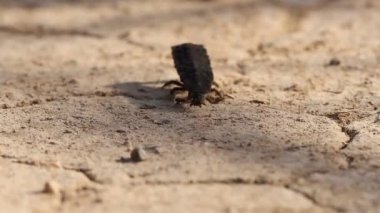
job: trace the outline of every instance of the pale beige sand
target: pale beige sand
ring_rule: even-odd
[[[187,1],[183,0],[73,1],[27,1],[1,0],[0,8],[0,212],[266,212],[380,212],[380,2],[376,0],[333,0],[327,1],[253,0]],[[223,90],[235,97],[219,104],[196,108],[174,106],[168,91],[160,88],[164,81],[178,78],[171,59],[170,46],[185,42],[203,43],[209,52],[217,81],[221,83]],[[138,145],[147,148],[149,160],[139,163],[132,163],[128,160],[130,149]],[[56,194],[41,193],[47,181],[52,181],[58,185]],[[329,66],[330,59],[340,59],[340,66]]]

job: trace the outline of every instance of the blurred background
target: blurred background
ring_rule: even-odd
[[[380,0],[0,0],[0,209],[9,212],[27,212],[31,209],[42,210],[37,212],[94,212],[93,207],[112,212],[127,209],[138,212],[226,212],[379,212],[380,188],[380,129],[379,125],[380,87]],[[170,92],[161,88],[163,82],[179,78],[173,66],[170,47],[185,42],[204,44],[208,51],[216,80],[224,91],[235,98],[216,104],[198,108],[174,106]],[[144,146],[152,158],[140,164],[131,163],[128,152],[135,146]],[[51,197],[41,193],[45,182],[55,180],[62,187],[57,196]]]

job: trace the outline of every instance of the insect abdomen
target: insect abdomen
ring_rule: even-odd
[[[184,84],[186,88],[195,92],[206,92],[210,90],[213,79],[213,75],[211,67],[210,62],[206,49],[201,45],[194,44],[188,43],[178,45],[172,47],[172,52],[174,63],[181,80]]]

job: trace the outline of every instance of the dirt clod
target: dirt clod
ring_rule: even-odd
[[[212,213],[217,212],[379,212],[380,206],[380,110],[380,0],[216,0],[205,3],[198,0],[146,0],[142,1],[70,0],[0,0],[0,212],[115,212],[125,209],[133,213],[150,212]],[[185,69],[183,83],[177,72],[169,47],[185,42],[203,44],[210,56],[200,64],[211,62],[215,79],[220,86],[210,85],[233,95],[233,99],[200,108],[174,104],[170,98],[186,98],[189,94],[178,87],[170,97],[169,89],[191,81],[196,94],[204,82],[203,68],[186,59],[197,52],[184,52],[180,54],[181,65],[196,71],[190,77]],[[218,94],[206,87],[210,102],[218,102]],[[167,90],[160,87],[169,80],[181,80],[173,83]]]
[[[327,64],[326,66],[339,66],[341,63],[341,61],[337,58],[332,58]]]
[[[42,191],[44,193],[55,195],[59,195],[61,190],[61,187],[57,182],[53,181],[50,181],[46,182]]]
[[[148,155],[148,154],[143,147],[137,147],[133,149],[130,154],[130,158],[132,161],[133,162],[138,162],[147,160],[149,156]]]

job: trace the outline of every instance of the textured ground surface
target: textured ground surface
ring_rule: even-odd
[[[0,0],[0,210],[6,212],[278,212],[380,212],[380,3],[376,0],[336,0],[324,1],[256,0],[194,1],[186,0],[68,1]],[[224,90],[235,97],[220,104],[197,108],[174,106],[167,90],[159,88],[164,81],[177,78],[170,53],[170,46],[187,41],[204,44],[209,51],[216,78]],[[140,163],[131,163],[129,157],[130,149],[137,146],[145,147],[149,159]],[[45,182],[58,184],[55,193],[43,193]]]

